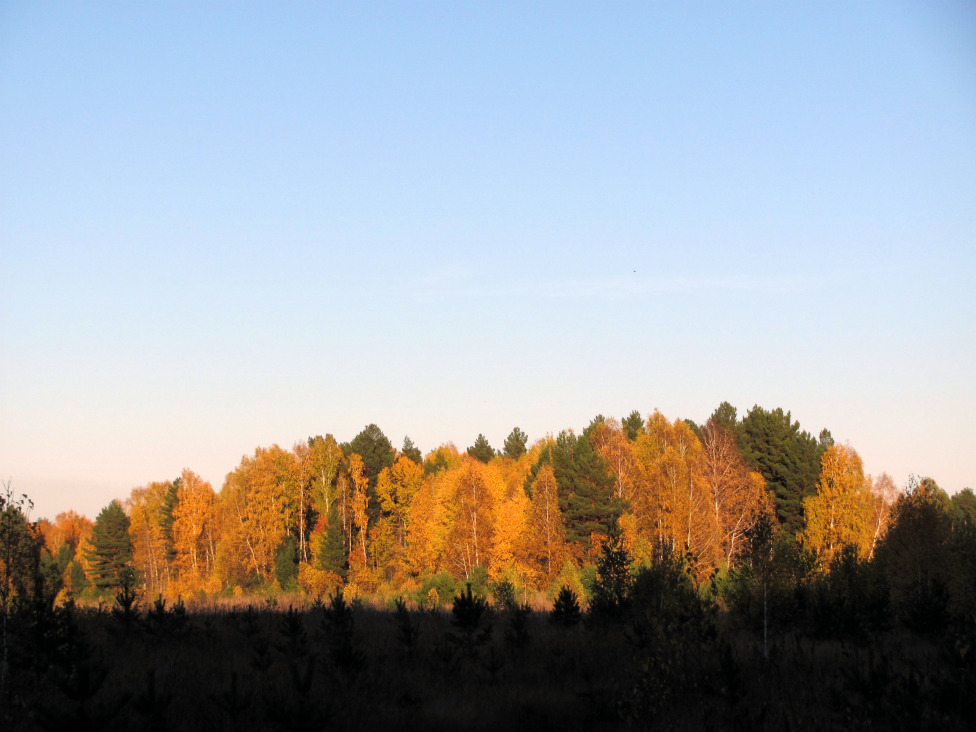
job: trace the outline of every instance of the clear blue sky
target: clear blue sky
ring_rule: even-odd
[[[931,475],[950,492],[976,484],[976,11],[971,3],[124,3],[57,3],[0,1],[0,474],[36,502],[35,518],[72,508],[93,516],[112,499],[190,467],[219,488],[245,452],[328,432],[346,441],[375,421],[398,447],[407,433],[425,452],[446,441],[465,447],[482,431],[497,448],[515,424],[534,438],[635,409],[703,421],[720,402],[788,409],[814,435],[824,427],[859,451],[871,473]]]

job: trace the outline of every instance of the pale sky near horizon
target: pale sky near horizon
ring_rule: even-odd
[[[398,448],[406,434],[425,452],[451,440],[462,450],[482,432],[496,448],[516,424],[533,440],[566,428],[583,429],[597,413],[620,418],[634,409],[703,422],[723,399],[745,414],[754,404],[787,410],[814,436],[824,427],[858,451],[870,473],[930,476],[949,492],[976,485],[976,295],[976,6],[970,3],[530,3],[0,2],[0,477],[35,502],[34,518],[74,509],[92,518],[112,499],[189,467],[219,490],[227,473],[256,448],[331,432],[342,442],[376,422]]]

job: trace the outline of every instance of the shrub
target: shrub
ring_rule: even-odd
[[[582,615],[577,595],[568,585],[564,585],[557,596],[552,610],[549,615],[549,619],[552,624],[564,627],[572,627],[580,622]]]
[[[452,612],[453,623],[461,636],[454,636],[455,642],[459,641],[471,649],[485,642],[490,638],[492,631],[488,601],[482,596],[473,594],[471,583],[467,583],[467,593],[460,593],[453,599]]]
[[[495,606],[504,611],[512,611],[518,609],[519,605],[516,598],[516,592],[515,587],[511,582],[506,579],[495,583],[491,587],[491,591]]]
[[[633,581],[630,558],[623,546],[620,536],[616,535],[610,538],[602,547],[602,555],[597,562],[597,578],[590,607],[590,615],[614,619],[618,619],[626,612],[630,603],[630,594]]]

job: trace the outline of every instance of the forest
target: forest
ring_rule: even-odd
[[[398,450],[374,423],[346,443],[318,434],[291,447],[259,447],[228,474],[219,492],[189,469],[174,479],[151,482],[105,507],[93,521],[68,510],[51,520],[28,521],[29,501],[6,486],[0,517],[3,629],[2,715],[11,728],[92,727],[319,729],[329,727],[618,729],[751,728],[973,728],[976,679],[976,495],[968,488],[949,496],[930,478],[910,478],[902,489],[887,475],[867,476],[857,452],[822,430],[815,439],[783,410],[754,407],[744,416],[724,401],[704,424],[634,411],[622,420],[597,416],[578,434],[569,429],[531,443],[517,426],[497,450],[482,435],[463,452],[447,443],[424,455],[407,436]],[[177,708],[190,702],[198,716],[180,718]]]

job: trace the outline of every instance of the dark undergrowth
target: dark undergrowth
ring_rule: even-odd
[[[590,613],[581,624],[516,605],[492,607],[469,594],[457,598],[454,613],[412,610],[400,602],[394,613],[350,605],[340,596],[302,608],[192,609],[160,605],[127,613],[65,607],[54,610],[25,610],[9,617],[11,648],[0,728],[12,730],[323,730],[327,729],[384,730],[589,730],[640,729],[695,730],[976,729],[976,678],[971,628],[948,628],[937,634],[919,634],[900,627],[839,637],[779,627],[766,639],[710,607],[693,604],[668,610],[662,605],[639,605],[613,616]]]

